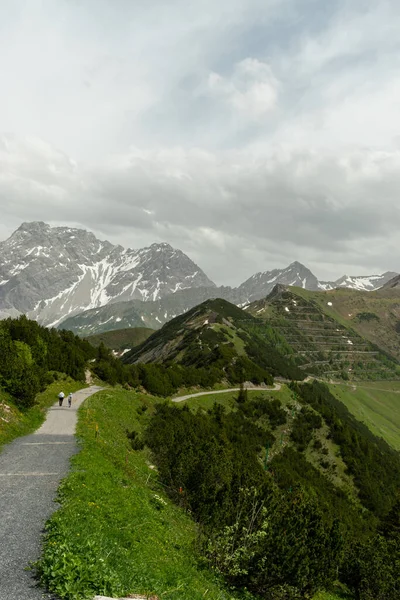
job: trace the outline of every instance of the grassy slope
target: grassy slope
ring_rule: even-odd
[[[96,335],[90,336],[87,338],[90,343],[95,346],[99,346],[102,341],[108,348],[115,350],[123,350],[129,348],[133,348],[147,339],[155,330],[143,327],[134,327],[132,328],[128,328],[104,332]]]
[[[307,299],[316,302],[325,313],[339,321],[344,326],[353,328],[359,334],[388,352],[393,356],[400,360],[400,337],[395,328],[400,319],[400,291],[385,288],[372,292],[364,292],[347,289],[339,289],[326,292],[311,292],[297,288],[292,288],[295,292]],[[379,320],[364,321],[357,318],[358,313],[369,312],[378,316]],[[328,302],[332,302],[332,306],[328,306]]]
[[[131,451],[126,430],[139,430],[148,417],[139,417],[137,409],[145,403],[151,406],[156,399],[134,392],[113,390],[101,393],[90,399],[89,408],[81,408],[78,433],[83,442],[82,451],[73,460],[73,470],[61,489],[62,508],[50,519],[50,532],[44,551],[43,568],[51,573],[45,582],[62,598],[92,598],[94,593],[104,593],[115,596],[131,593],[154,593],[178,600],[194,600],[204,598],[226,600],[235,597],[225,591],[209,571],[200,569],[196,563],[194,549],[197,531],[195,525],[187,515],[167,499],[158,483],[155,471],[150,469],[145,451]],[[111,573],[112,584],[104,584],[104,573]],[[95,437],[96,423],[99,428],[99,438]]]
[[[44,580],[60,597],[73,600],[93,597],[94,592],[115,596],[131,593],[155,594],[173,600],[232,600],[239,597],[226,590],[218,579],[196,560],[195,545],[197,530],[195,523],[180,509],[169,501],[158,482],[155,470],[151,469],[146,451],[131,451],[125,430],[139,431],[146,423],[156,399],[150,396],[122,390],[112,390],[96,394],[80,411],[78,434],[82,440],[82,450],[73,460],[73,470],[60,489],[61,508],[51,519],[48,526],[49,531],[41,563]],[[338,600],[337,596],[319,593],[318,600]],[[99,437],[95,437],[96,424],[99,429]],[[148,408],[145,413],[140,410],[145,404]]]
[[[74,392],[86,386],[81,382],[77,382],[68,377],[60,375],[60,380],[52,384],[43,392],[37,395],[37,404],[32,408],[25,410],[18,409],[11,397],[0,389],[0,447],[16,438],[33,432],[44,422],[47,409],[57,401],[57,396],[62,387],[69,392]]]
[[[309,373],[341,380],[343,371],[347,371],[349,378],[354,380],[393,379],[400,376],[400,370],[394,362],[388,362],[382,354],[378,355],[376,345],[393,357],[400,359],[400,335],[396,331],[396,324],[400,316],[400,291],[386,290],[379,290],[375,292],[359,292],[354,290],[340,289],[327,292],[314,292],[295,287],[288,287],[288,293],[291,298],[284,299],[276,295],[268,300],[253,303],[249,312],[271,322],[293,346]],[[371,313],[377,317],[365,322],[357,316],[362,313]],[[285,303],[289,303],[291,307],[287,314],[284,308]],[[351,345],[346,345],[346,337],[351,341]],[[295,302],[296,297],[301,302]]]
[[[400,382],[376,382],[372,384],[363,383],[352,386],[340,385],[331,385],[330,389],[333,394],[346,405],[351,412],[361,421],[365,423],[374,434],[383,438],[394,448],[400,451]]]

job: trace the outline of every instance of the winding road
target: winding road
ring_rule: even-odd
[[[193,398],[208,395],[218,394],[239,391],[241,388],[232,388],[226,389],[213,391],[209,391],[196,393],[173,398],[172,401],[177,403]],[[244,389],[251,391],[278,391],[282,388],[280,383],[275,383],[273,387],[263,387],[251,386],[253,387],[244,386]]]
[[[58,507],[54,501],[60,481],[68,473],[70,457],[77,452],[75,433],[77,418],[77,410],[84,400],[103,388],[96,386],[92,386],[74,393],[71,409],[68,406],[66,397],[63,406],[59,407],[57,402],[49,411],[45,422],[35,433],[15,440],[4,449],[0,456],[0,600],[39,600],[50,597],[37,587],[30,571],[25,570],[26,566],[39,558],[41,539],[45,522]]]

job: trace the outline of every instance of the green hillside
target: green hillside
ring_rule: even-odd
[[[97,347],[102,343],[109,348],[116,351],[122,351],[126,349],[131,349],[139,345],[147,339],[154,331],[153,329],[142,327],[131,327],[133,328],[120,329],[107,331],[96,335],[90,336],[86,338],[92,345]]]
[[[207,301],[167,323],[139,346],[123,357],[123,361],[128,364],[139,363],[178,364],[189,367],[204,368],[214,368],[222,371],[226,378],[231,382],[249,380],[259,383],[263,381],[270,382],[272,376],[278,375],[292,379],[300,379],[305,376],[290,357],[291,349],[269,324],[252,316],[236,306],[222,299]]]
[[[107,594],[114,597],[130,594],[156,595],[174,600],[193,600],[207,598],[214,600],[256,600],[256,596],[241,593],[226,586],[221,578],[198,555],[200,529],[184,506],[176,507],[161,482],[148,448],[132,450],[132,434],[128,437],[127,430],[142,435],[146,430],[159,402],[152,396],[124,390],[107,390],[91,398],[89,410],[82,409],[79,416],[78,433],[82,441],[82,450],[73,460],[73,468],[60,489],[61,508],[50,520],[42,558],[38,566],[42,581],[61,598],[92,598],[94,594]],[[314,600],[340,600],[341,596],[319,591]],[[99,438],[92,436],[97,423],[99,430]]]
[[[340,580],[354,590],[358,599],[382,598],[395,600],[398,591],[396,562],[400,557],[400,538],[395,544],[378,536],[390,511],[397,511],[396,498],[400,483],[400,455],[384,441],[374,436],[366,426],[356,420],[343,404],[334,397],[325,385],[315,382],[311,384],[292,384],[289,389],[259,394],[253,392],[242,402],[232,394],[217,398],[215,406],[210,406],[211,396],[195,398],[192,411],[191,399],[176,407],[158,405],[143,440],[152,450],[155,463],[170,498],[189,509],[205,530],[208,539],[204,551],[216,570],[224,575],[231,584],[242,586],[267,598],[309,598],[314,585],[326,586],[329,578],[339,574]],[[317,538],[326,545],[314,550],[325,564],[310,562],[306,555]],[[303,502],[311,502],[315,520],[310,531]],[[298,597],[291,591],[280,597],[283,582],[298,589]],[[385,571],[377,567],[382,549],[387,553]],[[319,514],[324,522],[325,537],[319,537]],[[339,539],[333,540],[334,530],[329,528],[334,522],[339,528]],[[392,517],[395,531],[399,512],[394,512]],[[301,546],[301,539],[308,540],[306,548]],[[330,557],[331,543],[336,550]],[[281,524],[274,530],[275,519]],[[250,491],[253,485],[257,490],[257,494]],[[380,594],[386,585],[386,594]]]
[[[248,306],[246,312],[262,319],[277,331],[291,349],[291,356],[305,373],[329,379],[362,380],[396,379],[400,377],[400,367],[395,355],[389,355],[387,351],[388,344],[382,348],[371,342],[372,338],[381,341],[385,336],[386,328],[380,329],[380,319],[369,319],[365,318],[365,306],[358,303],[358,312],[353,308],[347,319],[343,317],[343,308],[340,313],[333,308],[338,304],[335,298],[348,297],[356,298],[359,293],[364,301],[373,292],[355,293],[345,290],[336,290],[332,292],[311,292],[298,288],[287,288],[283,286],[277,286],[266,299],[255,302]],[[366,329],[375,331],[374,336],[364,337]]]
[[[299,292],[303,297],[319,306],[326,315],[335,318],[346,327],[350,328],[366,339],[375,344],[396,358],[400,361],[400,287],[385,286],[381,289],[371,292],[364,292],[346,289],[338,289],[327,292],[316,293],[304,291]]]
[[[330,385],[330,390],[333,395],[345,404],[358,420],[366,424],[373,433],[387,441],[392,447],[400,451],[400,382],[386,382],[366,383],[362,382],[353,386],[345,385]]]

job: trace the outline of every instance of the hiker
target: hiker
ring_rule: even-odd
[[[68,398],[68,406],[71,407],[72,401],[72,393],[69,393]]]
[[[61,407],[63,403],[64,396],[65,396],[63,392],[61,391],[58,395],[59,402],[59,406]]]

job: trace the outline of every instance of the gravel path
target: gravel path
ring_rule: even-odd
[[[214,391],[209,391],[196,393],[178,397],[172,399],[173,402],[181,402],[187,400],[191,398],[214,394],[218,394],[230,392],[239,391],[241,388],[229,388],[231,389],[226,389]],[[250,391],[278,391],[282,388],[280,383],[275,383],[273,387],[260,387],[254,386],[250,387],[244,386],[244,388]]]
[[[41,537],[46,520],[58,508],[54,500],[60,481],[68,473],[70,457],[78,450],[74,435],[77,418],[77,410],[84,400],[101,389],[97,386],[92,386],[74,393],[71,409],[65,397],[62,408],[58,406],[58,401],[49,411],[46,421],[34,434],[17,439],[8,445],[0,456],[0,600],[39,600],[50,597],[36,587],[31,572],[23,570],[30,562],[39,558]]]

